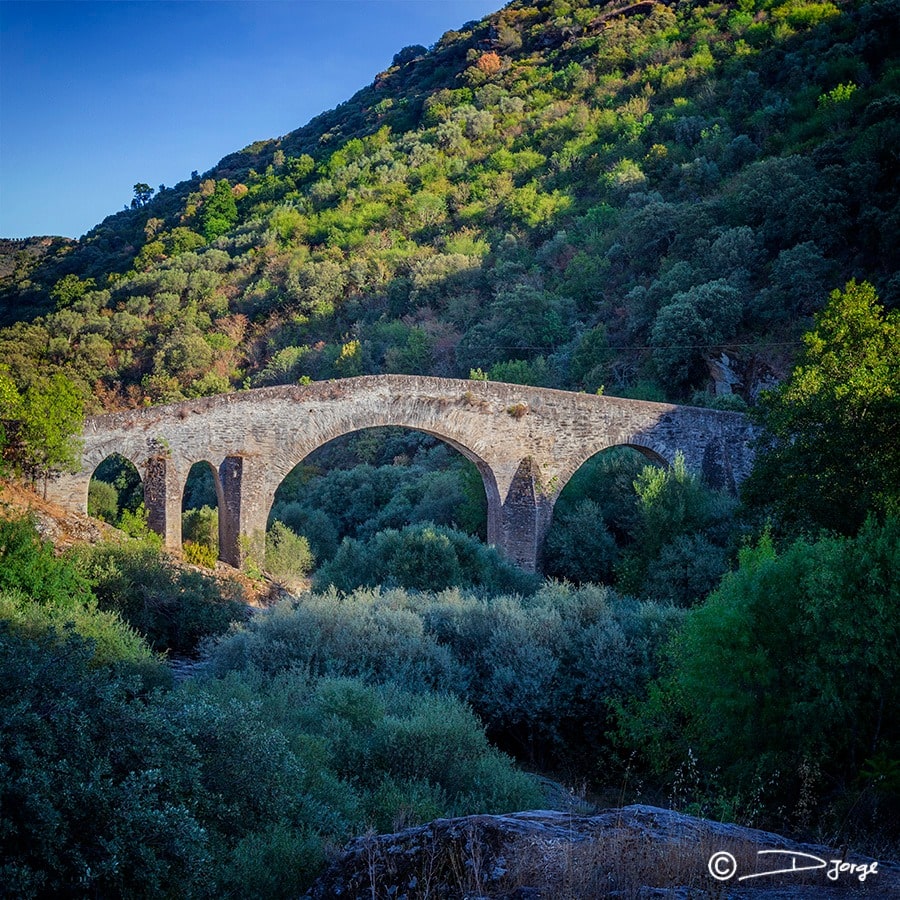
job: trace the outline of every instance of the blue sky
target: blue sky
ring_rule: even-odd
[[[445,32],[502,7],[504,0],[153,0],[149,2],[18,2],[0,0],[0,238],[50,234],[78,237],[131,200],[135,182],[172,185],[256,140],[280,136],[346,99],[389,65],[395,52],[408,44],[432,45]]]

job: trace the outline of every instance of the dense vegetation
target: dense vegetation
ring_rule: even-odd
[[[690,758],[696,780],[688,788],[709,813],[745,816],[755,801],[774,807],[776,800],[807,828],[823,813],[819,803],[825,797],[836,803],[836,815],[850,818],[852,804],[857,804],[855,823],[894,832],[900,797],[898,773],[900,659],[896,651],[900,635],[900,523],[895,518],[882,527],[869,522],[855,538],[825,537],[813,542],[799,539],[777,553],[767,536],[741,553],[740,565],[701,606],[689,612],[677,641],[671,646],[671,673],[654,685],[647,701],[635,704],[623,720],[626,741],[668,776]]]
[[[734,3],[637,4],[622,13],[582,0],[532,3],[519,2],[444,37],[429,51],[408,47],[372,85],[298,131],[225,158],[213,171],[155,195],[145,184],[131,208],[110,217],[76,244],[49,251],[35,267],[6,279],[6,319],[40,317],[12,324],[0,340],[2,356],[20,387],[41,373],[64,372],[95,410],[276,383],[383,372],[466,375],[476,367],[501,380],[685,399],[710,381],[708,365],[727,353],[745,396],[787,369],[795,343],[828,293],[853,277],[870,281],[889,309],[900,298],[892,236],[898,232],[897,0],[831,2],[751,0]]]
[[[274,499],[265,559],[253,563],[285,581],[312,570],[314,588],[249,617],[241,592],[166,560],[147,535],[138,473],[113,457],[96,470],[90,509],[140,539],[56,556],[26,522],[0,522],[0,879],[13,893],[294,896],[347,836],[457,813],[507,809],[541,802],[534,784],[488,743],[571,780],[754,824],[800,830],[826,841],[895,842],[900,814],[900,633],[900,276],[897,271],[900,11],[895,0],[756,0],[603,6],[579,0],[513,4],[442,38],[434,48],[404,47],[375,84],[298,131],[225,158],[215,170],[158,193],[138,182],[132,204],[78,241],[22,246],[2,262],[0,442],[5,470],[37,480],[67,467],[81,413],[263,385],[388,371],[456,375],[746,409],[760,427],[757,463],[739,498],[711,490],[678,459],[666,470],[621,447],[585,464],[558,498],[542,561],[544,579],[516,571],[485,546],[484,494],[476,468],[436,440],[400,430],[370,430],[321,447],[286,478]],[[206,464],[197,464],[184,491],[185,558],[211,566],[218,538],[215,490]],[[202,657],[204,673],[175,686],[160,652]]]
[[[237,611],[217,595],[217,584],[194,573],[176,573],[151,547],[104,546],[59,560],[25,520],[0,521],[0,879],[8,896],[295,897],[322,866],[326,849],[370,828],[385,830],[443,815],[509,810],[541,803],[535,782],[487,743],[482,724],[467,706],[430,683],[404,681],[400,670],[378,680],[291,664],[287,656],[277,673],[260,665],[225,678],[173,686],[171,673],[145,641],[164,645],[174,627],[176,641],[223,631],[223,614]],[[218,655],[234,659],[235,635]],[[381,648],[363,642],[374,666]]]

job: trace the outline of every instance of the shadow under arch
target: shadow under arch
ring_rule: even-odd
[[[648,447],[631,443],[619,443],[603,448],[588,456],[569,476],[557,495],[541,555],[541,568],[546,575],[576,583],[591,582],[612,583],[614,567],[621,551],[633,541],[632,531],[638,496],[633,484],[648,464],[667,469],[670,465],[660,453]]]
[[[306,533],[301,524],[315,514],[315,508],[300,510],[305,465],[323,470],[312,473],[310,481],[328,477],[341,470],[349,472],[366,465],[371,467],[383,477],[396,470],[398,477],[393,490],[399,490],[404,481],[404,473],[409,473],[408,486],[420,478],[426,481],[431,473],[452,470],[455,458],[461,457],[472,464],[471,478],[478,483],[483,494],[483,504],[475,515],[482,517],[483,527],[472,528],[472,514],[454,519],[422,516],[422,510],[414,506],[408,511],[413,517],[391,520],[389,514],[379,528],[400,528],[426,520],[459,528],[482,537],[490,537],[490,510],[499,505],[499,490],[495,476],[489,465],[475,453],[458,441],[434,430],[406,424],[350,426],[307,449],[272,490],[266,509],[267,530],[277,521],[281,521],[298,533]],[[359,459],[359,446],[347,451],[343,460],[328,459],[329,450],[340,457],[342,445],[349,448],[355,438],[362,438],[372,434],[377,450],[367,459]],[[445,460],[436,464],[430,457],[440,446],[455,451]],[[391,501],[384,502],[383,494],[371,510],[373,518],[388,509]],[[461,495],[465,493],[466,470],[460,472]],[[431,500],[439,507],[443,505],[433,494]],[[354,535],[337,533],[336,540]],[[314,545],[317,541],[316,535],[308,535]],[[294,496],[290,493],[299,489],[301,493]],[[318,525],[322,526],[322,517],[318,517]],[[413,456],[406,456],[410,448]]]

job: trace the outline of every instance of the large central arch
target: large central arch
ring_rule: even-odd
[[[359,419],[351,421],[338,422],[325,433],[316,432],[299,440],[287,449],[276,465],[268,469],[262,502],[266,522],[269,517],[277,489],[287,475],[300,463],[319,448],[338,438],[370,428],[381,427],[401,427],[430,435],[451,447],[475,465],[481,477],[487,501],[488,519],[487,525],[488,543],[499,544],[501,539],[499,510],[501,505],[500,493],[494,473],[489,464],[472,449],[455,437],[451,437],[445,430],[425,428],[403,422],[379,422],[372,424],[361,424]]]
[[[288,472],[307,455],[330,440],[363,428],[397,426],[423,431],[449,444],[473,462],[481,474],[488,503],[488,539],[519,565],[533,570],[558,492],[586,459],[608,446],[628,444],[670,463],[681,450],[688,466],[722,485],[735,485],[749,472],[753,431],[745,416],[735,413],[497,383],[412,376],[386,375],[254,390],[97,417],[85,422],[81,470],[53,482],[48,494],[72,509],[85,510],[90,474],[103,458],[117,452],[134,462],[143,478],[151,524],[172,548],[180,548],[180,504],[185,481],[193,463],[207,462],[219,476],[222,558],[239,565],[246,545],[262,540],[276,488]]]

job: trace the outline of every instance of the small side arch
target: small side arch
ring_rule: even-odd
[[[88,482],[85,508],[88,513],[113,525],[119,525],[123,515],[127,513],[135,515],[144,501],[144,478],[135,462],[118,452],[113,452],[104,457],[93,467]]]
[[[582,453],[568,461],[558,474],[554,484],[552,498],[553,504],[575,473],[591,459],[601,453],[619,448],[624,448],[636,451],[646,458],[649,462],[662,468],[669,468],[673,460],[669,460],[664,454],[661,448],[656,448],[630,441],[606,442],[600,445],[594,445],[589,447]]]
[[[208,547],[214,554],[216,559],[222,560],[228,543],[228,526],[224,493],[219,470],[206,458],[191,463],[181,491],[181,520],[179,527],[182,551],[188,541],[201,547]],[[210,523],[215,520],[214,534],[207,534]],[[215,515],[205,512],[213,509],[210,501],[215,503]],[[184,533],[185,525],[189,533],[187,538]],[[202,557],[202,550],[197,558]]]

